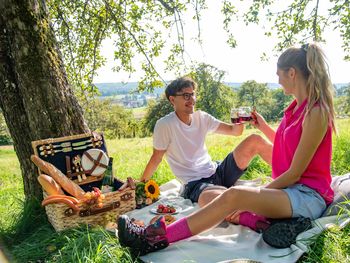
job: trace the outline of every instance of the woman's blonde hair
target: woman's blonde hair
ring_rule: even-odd
[[[293,67],[302,73],[302,74],[307,81],[306,88],[307,88],[308,102],[305,109],[307,115],[315,105],[319,103],[322,117],[329,120],[328,121],[331,125],[334,132],[336,132],[335,123],[335,113],[333,100],[334,88],[330,78],[328,64],[327,64],[325,55],[321,48],[316,43],[306,44],[299,48],[292,47],[283,52],[278,60],[277,66],[282,70],[287,70]]]

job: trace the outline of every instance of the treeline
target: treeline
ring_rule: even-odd
[[[223,80],[226,73],[210,65],[202,64],[189,75],[198,83],[196,108],[207,112],[221,120],[229,122],[230,120],[229,112],[231,107],[248,106],[255,107],[257,111],[263,115],[268,122],[277,122],[282,116],[284,110],[291,101],[293,97],[284,95],[282,88],[274,89],[270,89],[266,83],[258,83],[253,80],[245,82],[238,88],[233,89],[224,84]],[[135,119],[131,111],[111,103],[107,100],[101,101],[95,98],[92,104],[85,108],[85,116],[91,129],[103,131],[107,138],[122,138],[143,137],[151,135],[155,124],[158,119],[173,111],[173,108],[163,95],[160,100],[154,101],[150,101],[147,106],[145,116],[141,119]],[[344,115],[349,113],[350,109],[350,86],[342,89],[342,94],[336,96],[335,100],[336,110],[338,115]]]
[[[194,70],[189,75],[198,83],[196,108],[207,112],[221,120],[229,122],[230,120],[229,112],[232,107],[247,106],[255,107],[257,111],[263,115],[268,122],[274,122],[279,120],[283,116],[283,111],[291,101],[293,97],[284,95],[282,88],[274,89],[270,89],[266,83],[258,83],[253,80],[245,82],[238,88],[233,89],[222,82],[226,73],[210,65],[202,64]],[[85,113],[85,117],[90,129],[104,132],[106,138],[110,139],[121,138],[146,137],[151,135],[155,124],[158,119],[171,112],[174,109],[163,95],[160,100],[150,100],[146,108],[146,113],[142,119],[136,119],[131,111],[115,104],[109,99],[102,100],[98,98],[81,99],[81,104]],[[336,112],[338,116],[346,116],[350,111],[350,85],[344,87],[336,94],[335,101]],[[0,144],[8,144],[12,142],[9,134],[2,114],[0,114]]]

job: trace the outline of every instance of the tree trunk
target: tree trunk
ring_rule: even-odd
[[[33,152],[30,141],[41,139],[57,137],[88,132],[89,130],[84,120],[82,110],[78,103],[68,82],[62,59],[48,17],[44,1],[32,1],[0,0],[0,27],[1,31],[0,36],[0,105],[14,143],[14,147],[20,164],[24,184],[25,198],[34,197],[42,198],[42,193],[36,178],[38,176],[36,167],[30,162],[30,156]]]

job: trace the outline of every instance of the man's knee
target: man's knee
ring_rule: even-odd
[[[249,135],[245,140],[248,142],[246,143],[255,147],[259,145],[264,144],[266,143],[265,139],[260,135],[256,134],[253,134]]]
[[[266,145],[267,142],[266,141],[263,137],[257,134],[251,134],[253,135],[249,135],[246,139],[243,140],[239,146],[241,146],[235,149],[235,151],[237,150],[243,153],[244,155],[244,151],[246,154],[253,155],[254,155],[258,153],[261,146]]]
[[[209,187],[207,188],[199,195],[198,202],[199,207],[202,207],[209,203],[218,196],[220,195],[227,190],[227,188],[222,186],[212,186],[214,187]]]
[[[261,147],[260,146],[264,141],[264,140],[260,135],[256,134],[251,134],[253,135],[250,135],[245,139],[237,146],[233,152],[233,155],[236,163],[239,168],[243,170],[247,167],[253,157],[259,153]]]

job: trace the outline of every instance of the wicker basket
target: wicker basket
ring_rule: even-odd
[[[135,190],[128,187],[121,191],[117,191],[106,193],[102,208],[91,208],[87,209],[81,205],[79,205],[80,210],[78,213],[74,213],[70,207],[63,203],[51,204],[45,206],[48,219],[56,231],[60,231],[83,224],[104,226],[109,222],[116,222],[118,216],[136,208],[135,195]],[[73,145],[77,143],[84,143],[92,137],[91,133],[82,134],[58,138],[53,138],[32,142],[32,146],[35,154],[44,160],[53,164],[65,174],[73,181],[81,186],[86,191],[91,191],[92,187],[100,187],[103,176],[89,176],[82,182],[78,182],[76,175],[73,172],[71,175],[67,174],[68,170],[66,168],[66,155],[72,158],[76,155],[82,155],[85,150],[95,148],[95,146],[80,148],[75,151],[73,147],[69,152],[58,151],[53,155],[46,155],[40,154],[40,147],[45,147],[48,145]],[[107,149],[102,135],[102,145],[97,147],[102,150],[108,155]],[[44,198],[47,197],[47,193],[43,192]],[[41,174],[40,169],[38,174]]]
[[[94,225],[98,225],[105,226],[109,222],[116,222],[118,216],[132,210],[136,208],[135,195],[135,190],[129,189],[131,188],[127,188],[122,191],[116,191],[105,194],[104,205],[102,208],[89,209],[85,209],[80,206],[81,209],[80,212],[74,214],[71,208],[64,204],[50,204],[45,207],[49,222],[50,222],[56,231],[61,231],[69,228],[76,227],[82,224]],[[44,197],[48,196],[44,191]]]

